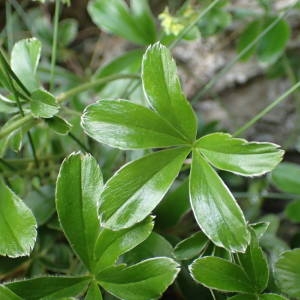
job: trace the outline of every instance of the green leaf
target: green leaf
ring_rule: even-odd
[[[147,45],[154,42],[156,39],[156,35],[154,22],[146,0],[131,0],[131,9],[129,9],[125,1],[121,0],[94,0],[89,2],[88,7],[88,11],[94,23],[99,27],[104,30],[122,37],[137,44],[143,45]]]
[[[159,205],[155,211],[156,218],[157,218],[156,222],[156,226],[160,228],[160,229],[164,229],[169,228],[176,225],[185,214],[190,210],[189,195],[189,181],[187,177],[185,180],[181,181],[175,182],[175,188],[169,192],[167,194]],[[174,202],[176,204],[174,207]]]
[[[248,176],[258,176],[270,171],[281,161],[284,151],[278,149],[279,146],[271,143],[249,142],[243,139],[233,138],[230,134],[222,133],[214,133],[205,136],[196,141],[196,146],[200,153],[214,166],[219,169],[228,171],[239,175]]]
[[[210,256],[197,259],[191,264],[189,268],[192,275],[194,279],[209,288],[220,290],[220,291],[231,292],[251,293],[255,291],[254,290],[251,282],[246,274],[241,267],[226,260],[221,258],[217,257]]]
[[[105,268],[114,264],[118,260],[119,256],[127,252],[145,240],[150,234],[153,228],[152,218],[147,218],[145,221],[127,229],[116,231],[112,231],[108,229],[103,228],[100,233],[97,240],[95,248],[95,256],[97,261],[96,268],[97,272],[99,272]]]
[[[12,50],[11,57],[11,68],[20,79],[25,86],[29,91],[33,91],[39,88],[40,85],[37,79],[36,74],[37,68],[41,53],[41,48],[42,46],[40,41],[35,38],[31,38],[29,39],[25,39],[21,40],[15,44]]]
[[[178,260],[188,260],[200,255],[203,250],[205,249],[209,242],[209,241],[205,235],[202,232],[198,232],[183,240],[176,245],[174,251],[175,255]]]
[[[229,300],[288,300],[288,299],[280,295],[270,293],[270,294],[252,295],[245,295],[245,294],[233,296],[234,297],[226,298]]]
[[[129,252],[125,253],[120,260],[125,263],[130,265],[135,264],[143,260],[156,257],[165,257],[174,258],[173,248],[171,244],[162,236],[154,232],[152,232],[147,239],[140,244]]]
[[[142,77],[144,90],[150,104],[160,115],[176,128],[183,137],[191,143],[195,140],[197,125],[197,120],[192,108],[183,94],[177,74],[176,65],[168,49],[159,43],[156,44],[148,48],[143,58],[142,67]]]
[[[232,252],[244,252],[250,240],[250,235],[247,229],[246,222],[242,212],[229,190],[219,176],[200,154],[199,150],[194,150],[193,155],[190,179],[190,199],[193,212],[198,223],[203,232],[219,247],[223,247]]]
[[[294,222],[300,222],[300,200],[295,200],[287,205],[285,209],[285,214],[289,219],[290,220]]]
[[[14,293],[6,287],[2,285],[0,285],[0,299],[3,300],[22,300],[22,298],[21,298]]]
[[[96,103],[91,105],[86,108],[82,116],[82,126],[86,134],[98,141],[117,148],[124,149],[159,148],[187,144],[172,126],[171,126],[162,118],[151,110],[139,105],[123,100],[101,100]]]
[[[273,184],[279,189],[285,192],[300,195],[300,168],[298,164],[292,163],[283,162],[276,167],[271,174],[271,179]]]
[[[248,275],[256,292],[259,293],[263,291],[266,287],[268,282],[269,276],[269,271],[267,261],[265,256],[262,250],[259,246],[258,240],[254,231],[251,228],[251,242],[247,249],[245,253],[241,254],[238,254],[240,264]]]
[[[45,224],[51,217],[54,213],[55,212],[54,189],[50,186],[45,186],[40,189],[41,190],[35,191],[33,190],[29,192],[29,193],[24,200],[25,204],[30,208],[34,215],[39,226]]]
[[[78,32],[78,22],[74,19],[64,19],[59,23],[58,40],[59,46],[66,46],[72,42],[76,37]]]
[[[84,290],[90,281],[90,277],[40,277],[21,281],[16,281],[5,285],[16,294],[21,297],[27,300],[37,300],[42,298],[51,299],[59,299],[59,298],[76,296]]]
[[[63,161],[57,180],[56,195],[56,206],[59,219],[64,232],[70,244],[89,270],[95,269],[94,256],[94,247],[99,234],[100,226],[98,216],[98,204],[99,198],[102,188],[102,177],[100,169],[96,160],[91,155],[73,154]]]
[[[141,65],[143,53],[142,49],[134,49],[136,50],[129,51],[122,55],[114,59],[96,71],[94,78],[100,78],[111,75],[116,74],[136,74],[140,72]],[[114,81],[108,83],[99,85],[94,89],[98,92],[101,91],[101,97],[104,98],[108,97],[111,98],[116,98],[127,93],[129,87],[132,82],[132,78],[126,78]]]
[[[35,219],[31,211],[15,193],[7,187],[0,178],[0,226],[1,230],[0,239],[0,255],[6,255],[10,257],[26,256],[30,254],[30,252],[34,245],[37,236]]]
[[[52,118],[45,119],[45,120],[49,127],[51,129],[56,133],[62,135],[67,135],[70,131],[72,126],[69,122],[62,118],[57,116],[53,116]]]
[[[300,249],[295,249],[290,251],[286,251],[281,254],[278,260],[275,265],[275,274],[276,282],[283,292],[287,294],[292,297],[300,297],[300,267],[299,269],[300,261]]]
[[[99,287],[97,283],[93,281],[90,285],[88,289],[87,293],[84,299],[85,300],[101,300],[103,299]]]
[[[59,107],[54,96],[45,90],[41,89],[39,89],[34,91],[31,95],[31,110],[34,117],[48,118],[52,118],[59,111]]]
[[[175,179],[179,172],[183,162],[190,150],[186,148],[176,148],[153,153],[125,165],[107,182],[101,196],[100,208],[101,222],[103,226],[115,230],[119,230],[123,228],[127,228],[144,219],[157,206]]]
[[[237,48],[238,53],[240,53],[252,42],[257,38],[261,31],[261,29],[262,25],[261,20],[255,20],[247,25],[243,32],[241,34],[238,41]],[[244,61],[248,60],[255,52],[256,48],[256,45],[255,45],[249,49],[240,59]]]
[[[255,232],[258,239],[259,239],[265,234],[269,227],[270,223],[268,222],[257,222],[259,223],[254,223],[250,224],[250,225]]]
[[[287,298],[277,294],[269,293],[267,294],[263,294],[258,296],[259,298],[259,300],[288,300]]]
[[[117,297],[123,299],[133,299],[146,300],[159,298],[161,295],[174,280],[179,270],[179,265],[173,260],[169,258],[152,258],[154,259],[149,259],[132,266],[127,267],[123,265],[116,266],[109,268],[98,274],[97,279],[103,288],[105,288],[108,292]]]
[[[290,37],[290,27],[286,20],[281,19],[269,32],[265,34],[263,38],[260,41],[257,46],[257,56],[260,62],[267,64],[271,64],[275,62],[283,53]],[[263,28],[267,28],[270,24],[274,22],[275,16],[266,21]]]

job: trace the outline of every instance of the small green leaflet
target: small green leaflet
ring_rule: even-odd
[[[103,299],[99,287],[97,283],[93,281],[90,285],[88,289],[87,293],[84,299],[85,300],[101,300]]]
[[[233,196],[229,190],[218,175],[208,163],[204,159],[201,155],[199,150],[195,150],[193,153],[192,164],[190,178],[190,196],[191,206],[198,224],[204,233],[218,246],[233,252],[244,252],[250,241],[250,236],[243,213],[237,204]]]
[[[23,299],[33,300],[46,299],[57,299],[65,297],[73,297],[77,295],[85,290],[88,284],[91,279],[87,276],[77,277],[63,277],[65,276],[57,277],[38,277],[37,278],[20,281],[11,282],[6,284],[6,288],[7,287]]]
[[[17,195],[5,185],[3,181],[0,178],[0,226],[1,230],[0,239],[0,255],[12,257],[24,256],[29,255],[35,243],[37,234],[36,229],[37,226],[36,221],[31,211]]]
[[[221,291],[230,292],[253,293],[254,291],[252,284],[246,272],[238,265],[232,263],[224,259],[217,257],[210,256],[197,259],[191,264],[189,268],[192,275],[194,279],[209,288],[216,289]]]
[[[145,241],[140,244],[129,252],[125,253],[122,257],[123,262],[129,265],[135,264],[139,262],[150,258],[157,257],[165,257],[174,258],[173,248],[171,244],[162,236],[156,232],[152,232]]]
[[[22,298],[21,298],[14,293],[6,287],[2,285],[0,285],[0,299],[3,300],[22,300]]]
[[[154,258],[145,260],[132,266],[127,267],[124,265],[120,265],[105,269],[104,271],[97,275],[97,279],[101,286],[103,286],[108,292],[117,297],[123,299],[133,299],[146,300],[159,298],[167,288],[175,279],[179,271],[179,265],[172,259],[164,257]]]
[[[284,151],[279,149],[278,145],[270,143],[248,142],[246,140],[238,138],[233,138],[230,134],[222,133],[214,133],[205,136],[196,141],[196,146],[200,153],[214,166],[219,169],[228,171],[243,176],[260,176],[272,170],[282,159]]]
[[[111,33],[118,35],[137,44],[146,45],[155,42],[156,39],[155,24],[146,0],[130,0],[131,5],[130,10],[125,0],[94,0],[89,2],[88,7],[88,12],[95,24],[100,28]]]
[[[175,148],[152,153],[137,160],[129,163],[124,166],[107,182],[101,195],[100,208],[100,217],[102,226],[109,228],[113,230],[118,230],[129,227],[142,220],[157,206],[175,179],[179,172],[183,162],[190,150],[187,148]]]
[[[289,193],[296,194],[300,195],[300,166],[297,164],[288,162],[284,162],[280,164],[272,171],[271,176],[271,181],[276,187],[284,192]]]
[[[291,33],[290,26],[286,20],[282,19],[258,42],[257,48],[257,56],[259,61],[266,64],[271,64],[276,62],[279,57],[283,54],[288,42]],[[273,17],[264,22],[264,28],[266,28],[274,21],[276,17]]]
[[[59,107],[54,96],[45,90],[41,89],[38,89],[31,93],[31,103],[30,101],[31,109],[32,113],[34,117],[48,118],[52,118],[54,115],[58,113],[59,109]]]
[[[296,298],[300,297],[300,267],[299,269],[300,263],[300,248],[287,251],[283,252],[279,258],[275,265],[275,278],[278,285],[282,291],[292,297],[296,297]]]
[[[83,155],[78,153],[70,155],[63,163],[57,179],[56,196],[56,203],[57,211],[60,222],[65,234],[74,250],[78,255],[90,271],[95,268],[94,253],[94,248],[100,229],[100,225],[98,215],[99,198],[102,188],[102,175],[97,162],[91,155]]]
[[[40,85],[36,77],[36,73],[41,53],[41,42],[35,38],[31,38],[29,39],[25,39],[21,40],[15,44],[12,50],[11,57],[11,67],[14,72],[29,91],[33,91],[39,88]]]
[[[56,133],[62,135],[67,135],[70,131],[72,127],[72,126],[69,122],[62,118],[57,116],[53,116],[52,118],[45,119],[45,120],[49,127],[51,129]]]
[[[95,247],[96,268],[95,269],[97,273],[98,273],[106,267],[113,265],[118,260],[119,256],[127,252],[138,245],[146,239],[150,234],[152,230],[154,225],[152,219],[150,217],[142,222],[137,224],[130,228],[117,231],[113,231],[108,229],[102,228],[97,240]]]
[[[201,252],[206,248],[209,243],[209,241],[207,237],[201,232],[198,232],[183,240],[176,245],[174,251],[176,258],[180,260],[188,260],[200,255]]]
[[[288,300],[288,299],[280,295],[270,293],[270,294],[251,295],[249,295],[244,294],[238,295],[228,298],[226,299],[229,300]]]
[[[125,100],[101,100],[96,103],[91,105],[86,108],[82,116],[82,126],[86,134],[98,141],[120,149],[134,149],[159,148],[188,144],[173,127],[169,125],[166,121],[154,112],[143,106],[135,104]]]
[[[258,240],[255,233],[253,229],[249,229],[251,234],[251,242],[247,249],[245,253],[239,253],[238,255],[240,264],[249,277],[256,292],[259,293],[263,292],[267,285],[269,276],[269,271],[267,261],[265,256],[262,250],[259,246]]]
[[[151,107],[163,118],[172,124],[191,144],[195,139],[197,128],[197,120],[194,112],[184,95],[180,85],[179,79],[177,75],[176,65],[168,49],[159,43],[157,43],[149,47],[144,55],[142,65],[142,78],[144,90]]]

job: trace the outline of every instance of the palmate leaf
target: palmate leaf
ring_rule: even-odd
[[[179,79],[177,75],[176,65],[168,49],[159,43],[157,43],[148,48],[143,58],[142,67],[142,78],[144,90],[150,104],[157,113],[171,124],[187,139],[192,143],[195,139],[197,127],[197,120],[194,112],[184,95],[180,85]]]
[[[250,235],[248,231],[245,219],[241,210],[237,204],[233,196],[229,190],[218,175],[213,169],[205,160],[201,155],[199,150],[195,150],[193,153],[192,164],[190,178],[190,200],[192,209],[197,222],[202,230],[217,246],[225,248],[233,252],[244,252],[246,249],[250,241]]]
[[[146,300],[159,298],[161,295],[174,280],[179,271],[179,265],[172,259],[164,257],[154,258],[145,260],[132,266],[127,267],[124,265],[120,265],[105,269],[103,272],[99,273],[96,277],[101,286],[105,288],[108,292],[121,299],[133,299]]]
[[[179,133],[162,118],[154,112],[149,109],[125,100],[101,100],[96,103],[91,105],[86,108],[82,116],[82,126],[86,134],[98,141],[117,148],[124,149],[133,149],[158,148],[188,144],[188,142],[181,137]]]
[[[100,210],[101,222],[102,226],[109,228],[113,230],[118,230],[129,227],[142,220],[156,207],[166,193],[178,174],[184,160],[190,151],[190,148],[178,148],[165,150],[153,153],[125,165],[107,182],[101,195]]]
[[[200,153],[214,166],[219,169],[229,171],[236,174],[244,176],[258,176],[270,171],[281,161],[284,151],[279,149],[278,145],[270,143],[248,142],[246,140],[238,138],[233,138],[230,134],[222,133],[213,133],[200,138],[195,144]]]
[[[80,293],[84,291],[88,284],[91,279],[87,276],[77,277],[63,277],[65,276],[57,277],[39,277],[32,279],[25,280],[8,283],[6,285],[9,289],[23,299],[29,300],[48,299],[58,299],[66,297],[75,297]]]
[[[91,155],[83,155],[78,153],[70,155],[63,163],[57,179],[56,196],[56,206],[59,219],[64,232],[72,247],[90,271],[95,268],[94,257],[94,247],[100,231],[100,225],[98,215],[99,198],[102,188],[102,175],[97,162]]]
[[[30,254],[30,252],[34,245],[37,235],[36,228],[37,226],[36,221],[31,211],[15,193],[7,187],[0,178],[0,233],[0,255],[12,257],[25,256]]]

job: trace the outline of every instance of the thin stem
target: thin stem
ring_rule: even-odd
[[[55,4],[54,21],[54,28],[52,46],[51,62],[50,79],[50,91],[54,90],[53,89],[54,83],[55,69],[57,50],[57,42],[58,34],[59,18],[60,4],[60,0],[56,0]]]
[[[191,103],[195,103],[207,93],[219,80],[225,74],[234,66],[236,62],[240,60],[252,47],[256,45],[259,40],[266,35],[269,31],[273,29],[280,20],[287,14],[289,10],[286,11],[281,13],[271,24],[264,30],[251,42],[235,57],[218,73],[204,86],[204,88],[199,91],[193,98],[191,102]]]
[[[57,97],[57,102],[60,103],[71,97],[79,94],[90,89],[98,86],[102,84],[117,80],[129,78],[136,79],[140,79],[140,76],[135,74],[115,74],[113,75],[112,75],[100,78],[93,81],[84,83],[68,91],[64,92]]]
[[[70,133],[68,134],[71,139],[76,143],[85,151],[88,153],[92,152],[79,140],[76,136],[71,133]]]
[[[6,48],[10,51],[12,49],[13,41],[13,34],[12,17],[12,8],[10,3],[8,2],[5,3],[6,22],[6,28],[7,40],[7,44],[8,48]]]
[[[36,166],[39,170],[39,161],[37,157],[35,146],[33,141],[32,136],[29,130],[27,133],[28,140],[30,145],[34,160]]]
[[[249,129],[252,126],[259,120],[269,112],[280,103],[284,100],[291,94],[295,91],[300,87],[300,81],[298,81],[298,82],[269,105],[254,117],[244,125],[235,132],[234,131],[233,136],[238,136],[242,133]]]
[[[19,96],[12,80],[10,76],[8,76],[8,80],[13,91],[14,97],[17,103],[18,108],[23,118],[25,114],[24,113],[21,102],[20,101]]]
[[[204,17],[214,6],[220,2],[220,0],[215,0],[203,10],[195,20],[194,20],[186,27],[180,32],[174,41],[170,44],[169,49],[173,49],[182,38],[185,35],[198,23],[200,19]]]

